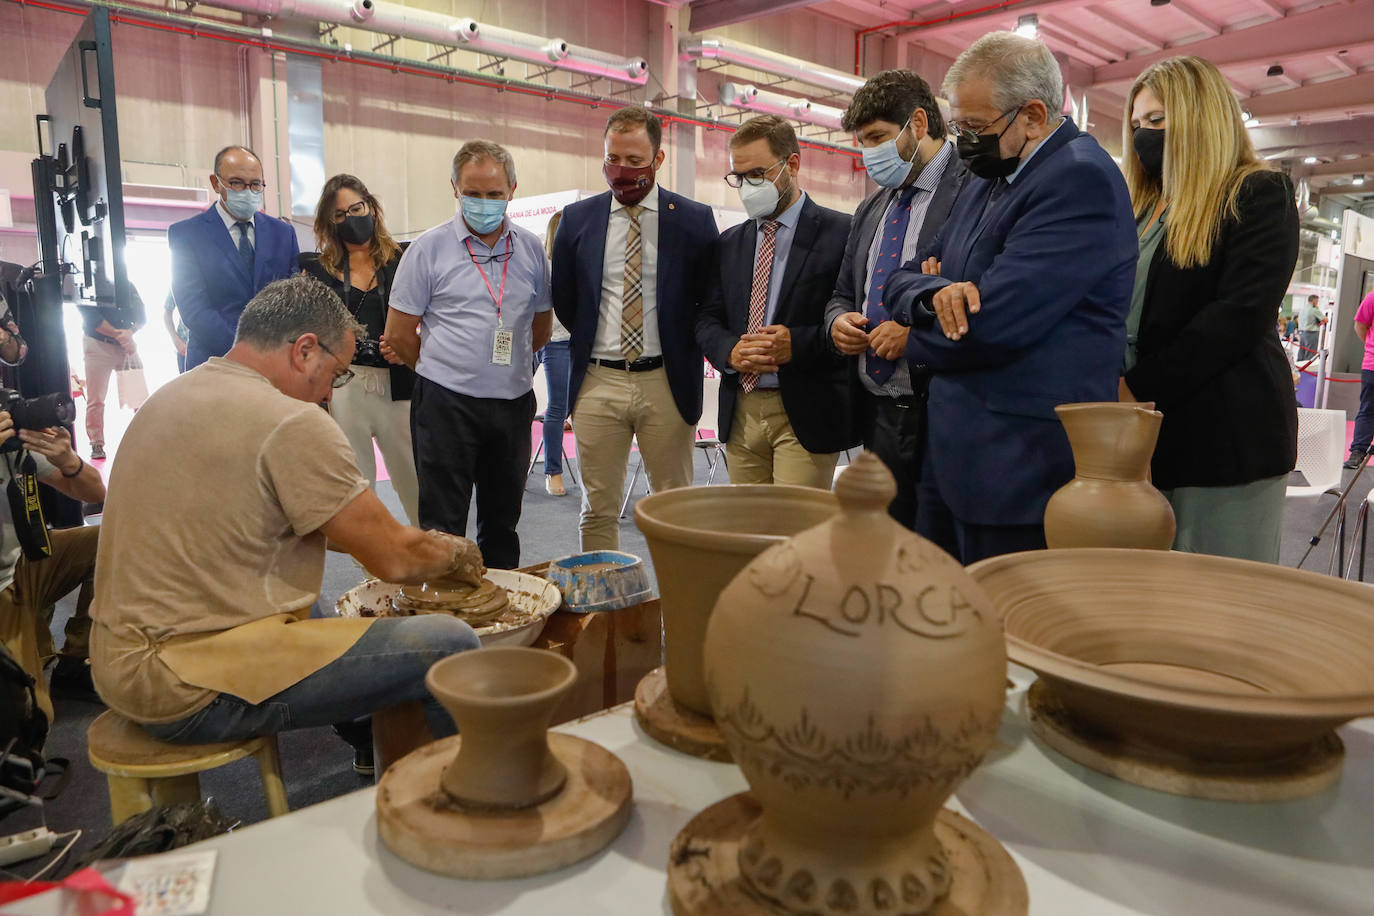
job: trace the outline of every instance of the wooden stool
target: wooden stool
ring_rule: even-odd
[[[106,711],[93,722],[87,733],[89,759],[96,769],[106,774],[110,798],[112,822],[116,824],[157,804],[166,805],[200,801],[199,772],[216,768],[250,755],[257,758],[270,817],[289,812],[275,736],[200,745],[175,745],[156,740],[135,723],[111,711]]]

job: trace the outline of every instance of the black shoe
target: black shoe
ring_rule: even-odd
[[[372,776],[375,772],[374,758],[370,717],[365,717],[360,719],[336,723],[332,726],[335,733],[353,748],[354,752],[353,770],[361,776]]]
[[[1341,465],[1345,469],[1358,469],[1364,463],[1365,455],[1363,452],[1352,452],[1346,461]]]
[[[89,660],[72,656],[59,656],[50,678],[50,690],[56,696],[99,702],[99,697],[94,687],[90,669]]]
[[[375,768],[373,747],[359,747],[354,749],[354,755],[353,770],[357,775],[370,777],[375,775]]]

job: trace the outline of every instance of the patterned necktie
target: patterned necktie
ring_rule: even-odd
[[[637,360],[642,353],[644,344],[642,286],[642,240],[639,219],[644,207],[636,205],[623,208],[629,219],[625,255],[621,343],[621,352],[627,361]]]
[[[901,266],[902,251],[910,221],[912,199],[917,191],[913,186],[904,190],[897,200],[890,217],[880,229],[881,241],[870,282],[866,314],[869,319],[868,327],[870,331],[891,317],[881,300],[886,280]],[[866,354],[865,366],[870,377],[879,385],[886,384],[893,374],[897,365],[896,361],[880,358],[870,348]]]
[[[747,327],[747,333],[755,333],[762,328],[766,313],[775,251],[775,237],[780,225],[778,221],[770,220],[764,223],[764,234],[755,266]],[[759,380],[758,373],[740,373],[740,386],[745,393],[753,391]]]
[[[250,274],[252,273],[254,264],[254,248],[248,237],[249,222],[239,221],[234,224],[239,233],[238,248],[239,254]]]

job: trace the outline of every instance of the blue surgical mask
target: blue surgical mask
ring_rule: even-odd
[[[899,188],[906,181],[915,165],[917,158],[917,151],[913,151],[913,159],[909,161],[902,158],[897,148],[897,142],[910,126],[909,120],[896,137],[870,148],[862,149],[862,157],[865,168],[872,179],[879,185],[886,188]]]
[[[505,216],[508,201],[504,199],[491,199],[479,198],[463,195],[460,199],[460,211],[469,228],[478,235],[484,235],[493,232],[500,227]]]
[[[226,187],[224,203],[227,210],[236,220],[243,221],[251,220],[256,212],[262,208],[263,202],[263,192],[245,189],[238,191]]]

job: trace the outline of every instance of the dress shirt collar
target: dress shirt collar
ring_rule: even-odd
[[[807,197],[805,192],[801,192],[797,200],[782,213],[774,219],[784,227],[790,230],[794,230],[800,218],[802,207]],[[755,222],[757,231],[762,232],[765,224],[769,220],[765,218],[757,218]]]
[[[941,141],[941,148],[922,169],[918,175],[913,186],[918,190],[934,194],[954,154],[954,147],[952,143],[945,141]]]
[[[1060,123],[1050,134],[1045,136],[1028,155],[1021,159],[1017,167],[1013,173],[1005,179],[1008,184],[1013,183],[1029,162],[1046,144],[1051,137],[1067,123],[1068,119],[1061,117]]]
[[[461,214],[456,214],[452,220],[457,238],[461,247],[464,245],[464,240],[470,238],[485,247],[485,244],[479,236],[471,231]],[[502,231],[495,244],[488,249],[494,252],[501,244],[502,240],[511,235],[511,224],[509,219],[505,219],[503,222]]]
[[[657,212],[659,209],[659,187],[656,179],[654,184],[646,195],[637,205],[644,209]],[[610,212],[613,213],[623,210],[627,207],[619,201],[612,195]]]

